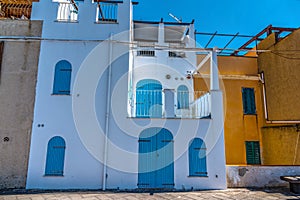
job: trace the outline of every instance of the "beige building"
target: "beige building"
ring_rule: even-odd
[[[37,71],[40,43],[39,41],[28,41],[17,39],[10,39],[17,37],[39,37],[41,34],[42,23],[38,21],[1,19],[0,22],[0,106],[0,182],[0,188],[24,188],[26,180],[31,130],[32,123]]]

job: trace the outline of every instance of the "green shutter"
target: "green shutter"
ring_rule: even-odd
[[[255,96],[254,92],[254,88],[242,88],[242,92],[243,106],[244,114],[256,114]]]
[[[246,154],[247,164],[261,164],[260,155],[260,151],[259,142],[255,141],[247,141],[246,144]]]

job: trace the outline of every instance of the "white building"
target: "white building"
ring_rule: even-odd
[[[38,75],[27,183],[27,189],[134,189],[138,188],[175,189],[226,189],[222,94],[219,90],[218,75],[216,62],[211,67],[211,92],[206,94],[193,90],[192,74],[196,67],[196,52],[191,50],[195,47],[193,23],[140,22],[132,20],[132,12],[134,3],[129,0],[119,1],[96,2],[86,1],[57,2],[43,1],[33,3],[32,20],[43,20],[43,30]],[[215,60],[215,51],[211,51],[212,59]]]

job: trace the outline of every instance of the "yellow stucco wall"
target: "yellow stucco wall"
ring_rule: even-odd
[[[276,36],[274,33],[269,36],[258,45],[258,50],[271,50],[271,52],[260,53],[258,56],[258,65],[259,71],[264,73],[268,119],[263,126],[262,131],[262,144],[264,148],[263,155],[265,165],[300,165],[299,128],[299,122],[295,122],[294,124],[271,124],[272,121],[300,121],[300,89],[299,91],[300,83],[299,75],[300,76],[300,53],[294,50],[300,50],[300,30],[296,30],[290,35],[279,41],[276,40]]]
[[[264,72],[267,104],[268,116],[268,121],[281,121],[283,120],[300,121],[300,89],[299,91],[300,83],[300,51],[299,53],[300,45],[300,29],[276,43],[276,38],[274,33],[258,45],[258,49],[263,50],[271,50],[272,52],[259,53],[258,62],[259,72]]]
[[[224,124],[225,140],[226,164],[241,165],[246,164],[246,156],[245,141],[261,141],[260,127],[262,126],[263,121],[262,104],[260,86],[257,76],[257,65],[256,58],[239,57],[219,56],[218,61],[221,87],[224,96],[225,116],[225,126]],[[257,115],[243,115],[242,92],[242,87],[254,88],[255,92]],[[209,74],[209,61],[199,70],[199,75],[195,77],[194,86],[196,90],[207,90],[209,87],[209,80],[207,75]],[[198,61],[200,63],[204,56],[199,54]]]
[[[293,125],[291,126],[267,127],[262,128],[262,142],[264,146],[264,152],[263,156],[265,165],[300,165],[300,147],[299,149],[300,141],[299,139],[300,131],[299,127]]]

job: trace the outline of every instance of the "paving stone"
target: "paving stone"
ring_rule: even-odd
[[[270,200],[279,200],[300,199],[300,195],[297,195],[289,192],[288,188],[284,188],[278,189],[279,188],[261,190],[257,189],[244,189],[243,188],[239,189],[215,190],[205,191],[177,192],[158,193],[154,193],[151,196],[150,193],[133,193],[112,192],[106,191],[104,192],[98,191],[80,192],[82,191],[62,192],[49,192],[45,193],[37,191],[33,194],[27,191],[23,193],[18,192],[17,194],[13,194],[4,192],[0,194],[0,200],[117,200],[121,199],[130,200],[166,200],[170,199],[175,200],[211,200],[209,199],[218,200],[259,200],[263,199]]]

